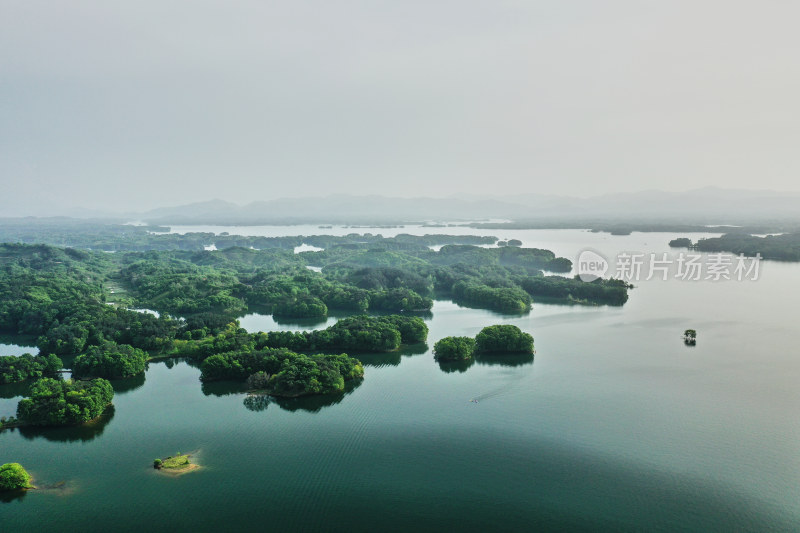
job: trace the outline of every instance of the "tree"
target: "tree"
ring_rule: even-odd
[[[480,333],[476,336],[476,346],[479,351],[488,353],[492,352],[507,353],[533,353],[534,341],[532,336],[527,333],[521,331],[517,326],[511,325],[494,325],[483,328]]]
[[[29,397],[19,401],[17,408],[17,418],[31,425],[50,426],[78,425],[98,417],[112,401],[114,393],[110,383],[103,379],[95,379],[91,381],[80,381],[76,380],[62,381],[50,378],[43,378],[31,384]]]
[[[469,337],[456,337],[452,336],[443,338],[434,345],[434,353],[437,360],[444,361],[453,361],[466,360],[471,358],[476,344],[475,340]]]
[[[18,463],[7,463],[0,466],[0,491],[11,491],[32,488],[31,482],[32,478],[24,468]]]
[[[113,379],[129,377],[142,373],[145,369],[148,358],[146,352],[128,345],[118,345],[112,342],[106,342],[101,346],[93,346],[85,353],[76,358],[73,365],[73,373],[77,376],[93,376]]]

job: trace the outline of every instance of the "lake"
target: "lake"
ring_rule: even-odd
[[[0,462],[21,462],[43,486],[65,481],[62,489],[34,491],[0,505],[0,524],[8,531],[63,529],[131,531],[142,529],[213,531],[250,528],[287,531],[532,530],[791,531],[799,528],[800,434],[800,359],[794,297],[800,284],[800,264],[762,262],[758,281],[637,281],[627,304],[618,308],[536,303],[528,316],[508,316],[437,300],[427,321],[430,328],[428,346],[410,346],[398,353],[357,355],[365,363],[365,379],[340,396],[309,398],[268,403],[247,398],[240,383],[200,384],[198,369],[182,361],[151,362],[145,376],[115,383],[114,409],[91,427],[1,432]],[[571,230],[482,231],[469,229],[465,233],[521,239],[525,246],[548,248],[573,260],[585,246],[611,257],[621,251],[670,252],[667,242],[681,234],[646,233],[618,236]],[[536,357],[479,358],[471,365],[437,364],[428,348],[445,335],[475,335],[484,325],[512,323],[535,336]],[[195,452],[201,470],[173,479],[152,470],[152,460],[179,452]],[[279,323],[258,315],[241,319],[248,329],[316,329],[326,324]],[[698,329],[697,346],[685,347],[681,335],[686,328]],[[264,228],[204,228],[208,231],[254,234]],[[277,235],[311,234],[288,228],[270,228]],[[455,228],[423,228],[425,233],[455,233]]]

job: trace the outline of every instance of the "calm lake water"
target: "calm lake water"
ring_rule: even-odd
[[[64,488],[36,491],[0,505],[1,530],[182,530],[213,531],[250,528],[280,531],[538,530],[789,531],[800,528],[800,418],[798,332],[793,305],[800,278],[800,264],[764,262],[757,281],[641,281],[622,308],[568,306],[537,303],[527,316],[508,316],[437,300],[433,309],[428,346],[447,335],[475,335],[484,325],[513,323],[535,336],[536,358],[477,359],[472,365],[438,365],[426,346],[411,346],[400,353],[358,355],[365,364],[365,379],[344,395],[267,404],[247,399],[239,383],[200,384],[199,370],[182,361],[151,363],[144,377],[117,383],[113,411],[92,427],[0,433],[0,462],[20,461],[43,486],[65,481]],[[611,256],[620,251],[671,252],[665,244],[678,234],[642,234],[620,237],[569,230],[505,232],[501,235],[572,258],[586,246]],[[194,452],[203,469],[177,478],[166,478],[151,470],[152,459],[180,452]],[[277,324],[270,317],[252,316],[241,319],[247,329],[316,329],[326,324]],[[685,347],[680,334],[687,328],[698,329],[697,347]],[[283,235],[304,233],[283,227]]]

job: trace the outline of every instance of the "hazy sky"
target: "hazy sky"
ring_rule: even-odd
[[[585,196],[607,192],[649,189],[681,190],[711,186],[800,190],[800,31],[800,3],[789,0],[735,1],[560,0],[356,1],[79,1],[0,0],[0,215],[62,205],[143,208],[217,198],[239,202],[335,192],[446,196],[455,193],[539,192]]]

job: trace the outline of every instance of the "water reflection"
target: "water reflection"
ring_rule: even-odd
[[[361,353],[353,355],[357,359],[365,366],[375,367],[394,366],[398,366],[402,359],[402,354],[398,351],[392,351],[394,352]]]
[[[530,310],[522,312],[516,313],[503,312],[485,308],[477,304],[473,304],[459,299],[453,299],[452,302],[458,307],[482,311],[490,314],[490,315],[502,318],[519,318],[528,316],[530,314]]]
[[[292,327],[292,329],[304,330],[319,329],[319,326],[325,325],[328,321],[328,317],[326,316],[321,317],[301,318],[280,317],[273,315],[273,319],[276,324],[283,326]]]
[[[510,353],[508,354],[490,354],[480,355],[475,357],[476,362],[480,365],[494,365],[514,367],[533,364],[534,360],[534,354],[529,354]]]
[[[0,399],[11,399],[23,396],[27,396],[29,392],[29,388],[31,381],[27,381],[23,382],[0,385]]]
[[[146,372],[140,374],[129,378],[110,380],[113,388],[116,395],[123,395],[140,388],[144,385]]]
[[[488,354],[476,355],[468,360],[456,361],[446,361],[436,360],[441,371],[447,373],[462,373],[475,364],[489,366],[497,366],[516,367],[533,364],[535,355],[531,354],[508,353],[506,354],[500,353],[498,354]]]
[[[282,398],[259,394],[250,394],[244,398],[243,403],[248,410],[255,411],[263,411],[267,409],[270,404],[275,404],[281,409],[292,412],[301,411],[316,413],[326,407],[340,403],[343,399],[359,386],[363,380],[351,380],[346,383],[344,391],[340,393],[321,395],[316,395],[293,398]]]
[[[410,356],[424,354],[429,351],[429,346],[425,343],[416,343],[418,344],[403,345],[397,350],[390,352],[370,352],[351,354],[355,358],[362,362],[363,365],[372,367],[393,366],[399,366],[403,356]]]
[[[207,396],[226,396],[234,394],[243,394],[246,390],[246,386],[244,382],[230,381],[214,381],[210,382],[202,382],[201,387],[203,394]]]
[[[0,356],[5,356],[9,355],[18,356],[28,353],[32,355],[39,355],[39,350],[36,344],[36,337],[22,335],[0,334]]]
[[[271,402],[270,397],[266,395],[262,394],[249,394],[244,398],[243,403],[246,408],[251,411],[265,411]]]
[[[454,372],[462,373],[464,372],[473,365],[475,361],[474,358],[470,358],[470,359],[458,361],[447,361],[437,360],[440,370],[446,373],[456,373]]]
[[[17,491],[9,491],[5,492],[0,490],[0,503],[10,503],[16,501],[21,502],[26,495],[28,491],[21,490]]]
[[[61,442],[86,442],[91,441],[100,436],[113,418],[115,413],[114,405],[110,405],[98,419],[79,426],[65,427],[53,427],[24,426],[17,428],[25,439],[32,440],[41,437],[48,441]]]

